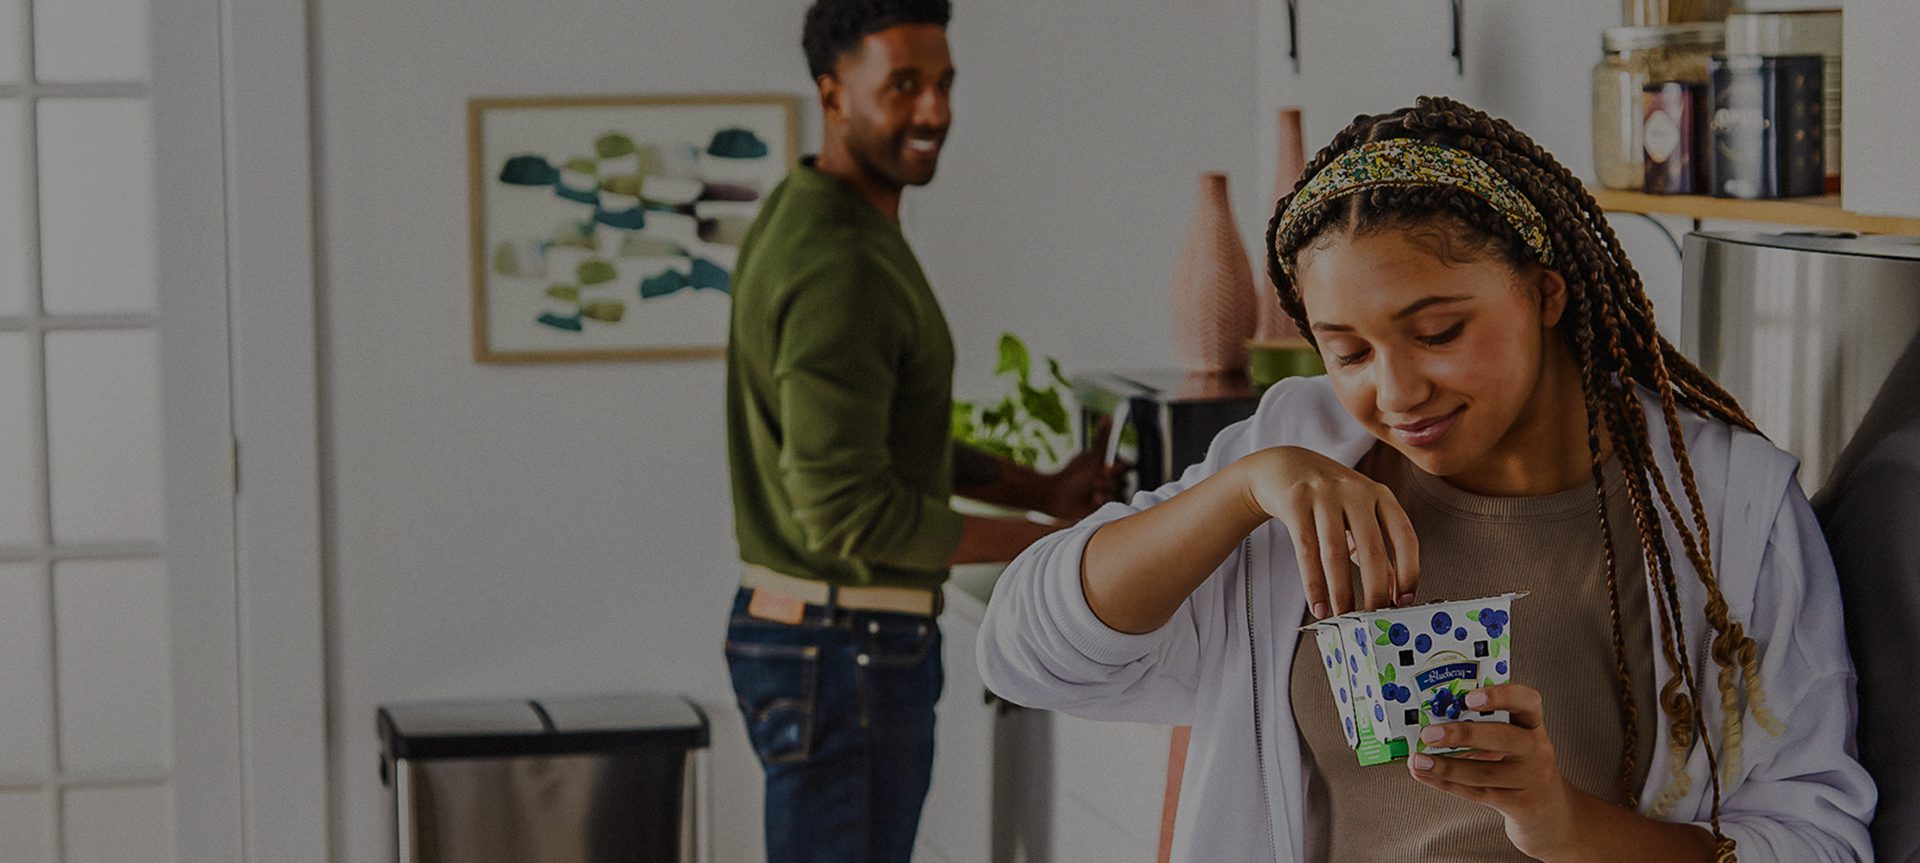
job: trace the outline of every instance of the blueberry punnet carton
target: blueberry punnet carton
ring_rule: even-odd
[[[1379,764],[1406,757],[1411,751],[1441,754],[1458,750],[1425,745],[1418,736],[1426,725],[1465,721],[1507,722],[1506,711],[1479,712],[1466,709],[1464,697],[1476,688],[1511,681],[1513,665],[1510,612],[1513,601],[1527,594],[1519,592],[1478,599],[1429,603],[1411,607],[1355,612],[1326,619],[1301,628],[1315,637],[1346,738],[1362,765]]]

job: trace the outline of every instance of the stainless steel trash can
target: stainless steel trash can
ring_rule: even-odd
[[[397,863],[705,863],[710,859],[707,750],[710,730],[704,713],[682,697],[662,693],[584,698],[408,704],[382,706],[378,718],[383,745],[382,778],[395,811]]]

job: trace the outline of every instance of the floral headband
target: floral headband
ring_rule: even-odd
[[[1544,219],[1533,203],[1483,161],[1463,150],[1412,139],[1391,139],[1367,143],[1339,155],[1292,198],[1282,217],[1282,231],[1302,215],[1331,200],[1363,190],[1378,187],[1423,187],[1450,186],[1467,192],[1489,203],[1517,232],[1544,265],[1552,266],[1553,256]],[[1283,258],[1279,262],[1289,278],[1294,277],[1290,263]]]

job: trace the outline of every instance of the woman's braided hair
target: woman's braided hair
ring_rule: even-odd
[[[1546,220],[1556,268],[1566,283],[1570,302],[1558,325],[1580,365],[1597,517],[1605,558],[1616,675],[1626,753],[1619,780],[1629,806],[1637,806],[1635,757],[1640,725],[1621,628],[1616,556],[1603,475],[1602,424],[1622,467],[1663,639],[1660,647],[1671,676],[1658,698],[1670,725],[1673,779],[1652,809],[1662,815],[1690,789],[1685,758],[1703,723],[1694,672],[1686,657],[1686,641],[1672,556],[1661,527],[1660,508],[1664,508],[1705,591],[1723,717],[1721,759],[1706,745],[1712,791],[1712,826],[1720,861],[1734,860],[1733,843],[1719,831],[1721,777],[1731,782],[1741,753],[1742,687],[1755,722],[1776,735],[1780,726],[1766,711],[1756,643],[1730,614],[1707,552],[1711,545],[1707,518],[1680,429],[1679,406],[1753,431],[1755,427],[1735,399],[1658,333],[1643,285],[1595,201],[1576,177],[1536,143],[1507,123],[1446,97],[1421,97],[1414,106],[1387,115],[1358,117],[1316,156],[1296,185],[1295,194],[1340,154],[1369,142],[1409,137],[1466,151],[1481,160],[1529,199]],[[1312,332],[1302,297],[1281,262],[1294,265],[1301,251],[1339,236],[1394,230],[1440,239],[1447,251],[1495,252],[1518,269],[1539,261],[1508,221],[1478,196],[1448,186],[1381,186],[1333,198],[1283,221],[1289,197],[1279,202],[1268,232],[1268,268],[1283,308],[1310,340]],[[1693,522],[1676,505],[1655,456],[1655,447],[1638,391],[1642,387],[1657,397]]]

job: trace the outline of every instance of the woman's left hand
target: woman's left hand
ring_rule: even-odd
[[[1420,734],[1429,747],[1450,748],[1471,747],[1475,752],[1435,756],[1415,754],[1409,758],[1410,771],[1417,782],[1494,809],[1504,817],[1506,834],[1518,850],[1538,859],[1571,844],[1578,821],[1574,812],[1584,795],[1561,778],[1553,745],[1544,727],[1541,695],[1536,689],[1515,683],[1484,687],[1466,695],[1465,707],[1477,711],[1507,710],[1510,723],[1464,722],[1429,725]]]

